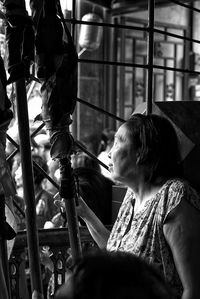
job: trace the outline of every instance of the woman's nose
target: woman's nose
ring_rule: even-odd
[[[108,156],[109,159],[111,159],[111,151],[109,151]]]

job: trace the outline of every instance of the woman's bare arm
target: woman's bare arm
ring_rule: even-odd
[[[171,249],[176,267],[178,273],[184,289],[182,296],[182,299],[200,299],[200,212],[198,211],[188,203],[186,201],[182,201],[168,216],[164,225],[163,230],[166,239]]]
[[[94,213],[87,205],[80,196],[79,199],[79,204],[77,207],[77,213],[85,222],[87,226],[90,233],[94,240],[101,249],[105,248],[107,243],[108,237],[109,239],[110,232],[99,219]]]

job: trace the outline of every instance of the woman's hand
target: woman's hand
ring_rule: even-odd
[[[108,238],[110,233],[107,229],[85,202],[81,196],[79,194],[76,207],[77,215],[83,219],[90,233],[94,240],[100,248],[105,248],[107,243]],[[64,200],[55,200],[54,202],[58,207],[63,209],[63,212],[65,209],[65,204]]]
[[[78,195],[77,198],[76,204],[77,203],[76,207],[77,215],[83,219],[84,220],[86,220],[87,219],[89,214],[91,211],[91,210],[80,195]],[[54,204],[64,212],[65,210],[65,203],[63,199],[62,200],[58,199],[55,199],[54,202]]]

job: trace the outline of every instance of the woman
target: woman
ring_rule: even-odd
[[[113,179],[127,186],[128,190],[124,200],[119,211],[117,219],[110,234],[81,198],[78,209],[78,213],[86,223],[94,239],[100,248],[106,248],[110,251],[120,250],[130,252],[155,265],[172,287],[175,298],[190,299],[200,298],[200,201],[197,192],[185,181],[181,177],[180,157],[178,141],[174,128],[168,120],[158,115],[147,115],[135,114],[119,128],[115,136],[114,144],[109,154],[110,158],[109,168]]]

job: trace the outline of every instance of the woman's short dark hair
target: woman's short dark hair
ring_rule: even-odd
[[[162,116],[154,114],[145,115],[139,114],[133,114],[130,119],[125,122],[125,124],[129,132],[129,136],[138,155],[138,164],[147,166],[149,170],[147,179],[151,181],[155,179],[160,176],[169,177],[174,177],[182,175],[179,141],[175,130],[171,122],[166,118]]]

